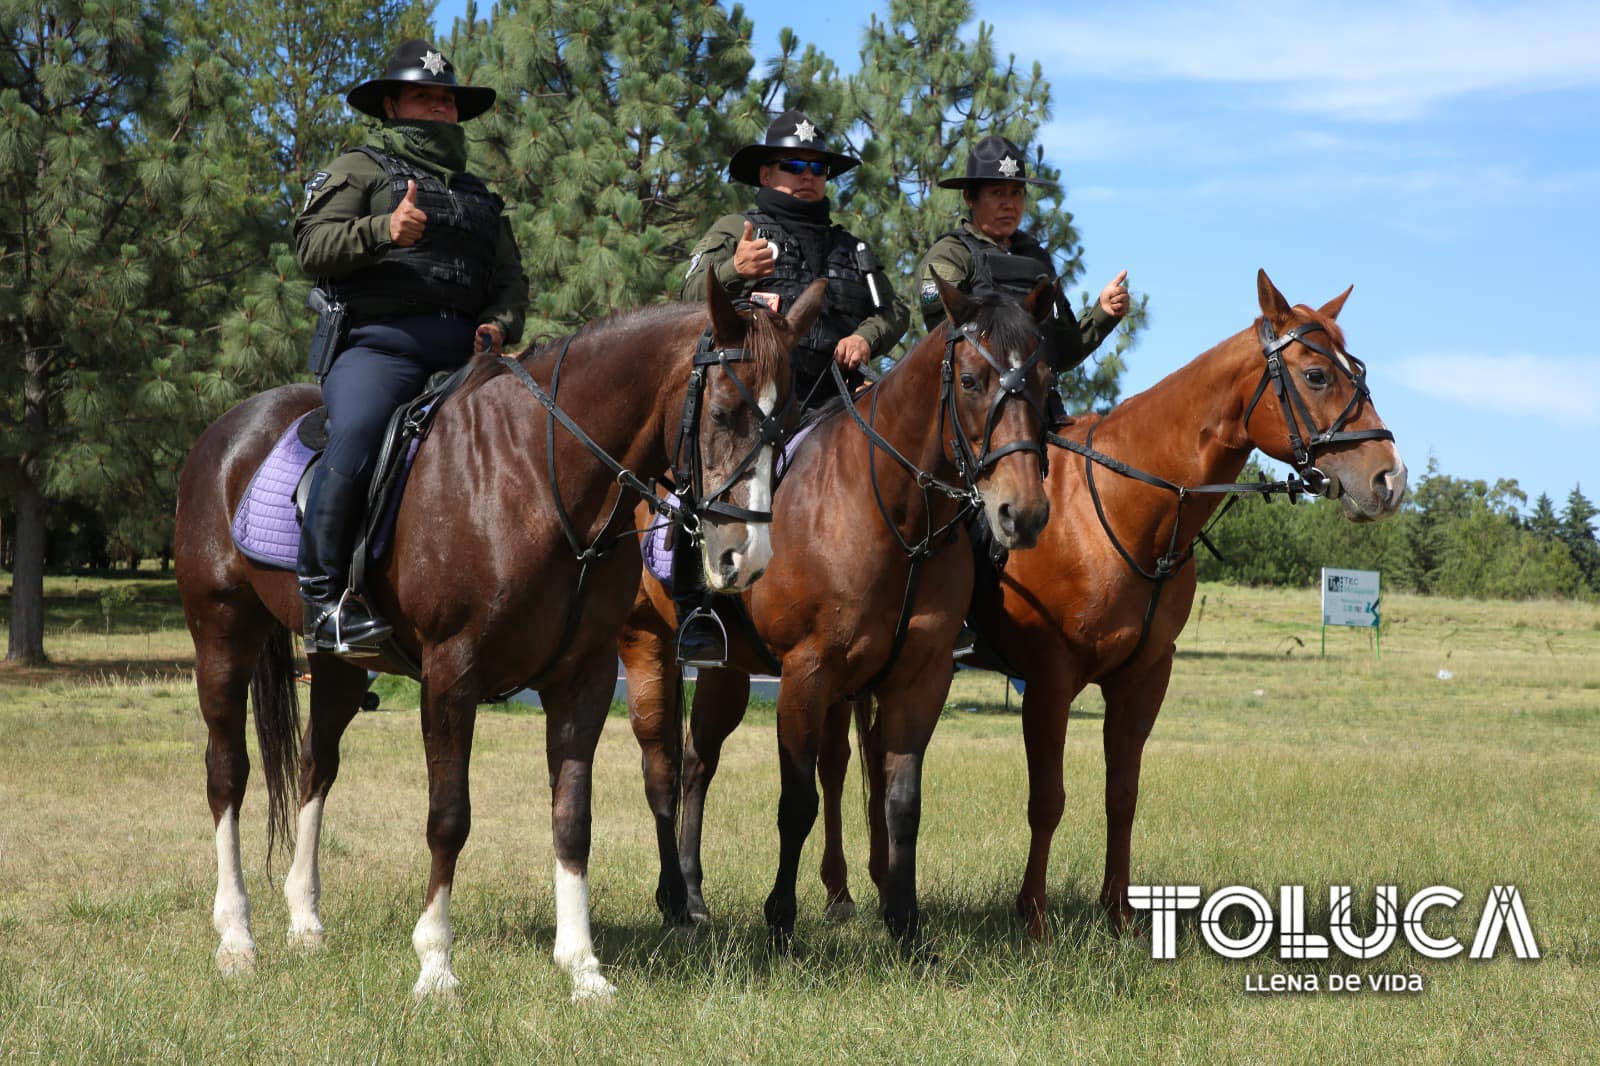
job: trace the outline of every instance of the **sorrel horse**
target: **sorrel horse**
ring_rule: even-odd
[[[387,557],[369,569],[370,591],[407,653],[420,664],[422,728],[429,775],[427,839],[432,859],[423,912],[412,937],[421,966],[416,995],[451,992],[449,904],[456,862],[470,830],[468,767],[476,709],[483,698],[533,682],[546,709],[557,915],[554,960],[572,975],[575,998],[611,994],[592,949],[588,910],[591,763],[613,689],[615,637],[632,603],[641,564],[620,493],[668,471],[678,446],[697,447],[708,495],[723,498],[699,513],[709,583],[739,588],[756,579],[770,554],[765,522],[745,506],[771,491],[773,423],[787,407],[791,380],[787,351],[820,310],[824,284],[819,282],[798,300],[786,320],[759,310],[737,312],[720,286],[711,286],[706,307],[675,305],[625,313],[587,326],[564,342],[512,360],[481,357],[462,387],[445,400],[412,469]],[[245,692],[252,689],[269,799],[269,844],[286,830],[298,727],[290,638],[302,615],[294,573],[256,565],[232,544],[229,521],[251,475],[287,425],[320,402],[317,388],[296,384],[271,390],[234,407],[200,437],[181,474],[175,544],[177,576],[194,645],[201,712],[208,726],[207,789],[214,820],[219,872],[213,922],[219,934],[218,964],[225,972],[252,967],[255,953],[239,850],[238,814],[248,775]],[[285,880],[291,941],[314,946],[323,940],[317,853],[325,799],[339,769],[339,739],[356,713],[366,685],[365,668],[326,654],[311,655],[311,716],[299,753],[297,836],[294,861]],[[686,397],[693,395],[705,417],[684,441]],[[585,561],[590,568],[581,596],[576,586]],[[567,609],[549,609],[567,589]]]
[[[1101,900],[1118,928],[1127,922],[1130,849],[1142,754],[1167,690],[1178,635],[1189,617],[1196,585],[1191,546],[1255,448],[1294,467],[1303,485],[1339,501],[1348,520],[1364,523],[1396,514],[1406,488],[1406,469],[1368,394],[1363,363],[1348,354],[1336,319],[1351,289],[1316,310],[1289,304],[1262,270],[1257,278],[1261,319],[1104,416],[1081,418],[1067,430],[1046,482],[1054,516],[1034,549],[1010,554],[995,588],[979,585],[972,614],[986,643],[1001,652],[1011,672],[1026,679],[1021,715],[1031,787],[1027,813],[1033,839],[1016,907],[1031,937],[1044,935],[1048,852],[1064,807],[1063,748],[1071,701],[1091,682],[1100,685],[1105,703],[1107,849]],[[828,842],[838,868],[824,871],[831,898],[848,900],[840,844]],[[843,785],[843,761],[825,784],[825,802],[836,811]],[[882,886],[884,842],[874,831],[869,869]],[[875,736],[863,737],[863,762],[870,764]]]
[[[646,793],[656,821],[661,869],[657,900],[668,923],[681,924],[705,917],[697,847],[704,800],[723,741],[744,715],[750,673],[782,664],[777,723],[781,780],[779,865],[764,917],[779,948],[791,942],[796,914],[795,883],[801,848],[817,815],[816,773],[838,753],[821,745],[829,722],[849,717],[852,696],[875,696],[882,760],[877,799],[887,826],[885,918],[892,933],[910,950],[920,944],[915,868],[922,760],[951,682],[953,645],[970,596],[972,565],[960,523],[980,493],[985,513],[1001,542],[1019,548],[1032,544],[1049,516],[1042,483],[1043,396],[1050,377],[1035,321],[1051,307],[1049,283],[1041,283],[1023,305],[1003,297],[979,303],[943,286],[947,319],[865,394],[818,422],[797,448],[773,500],[773,559],[766,576],[742,597],[763,648],[731,625],[730,668],[701,668],[696,686],[691,745],[685,753],[682,866],[676,838],[681,710],[674,654],[674,607],[666,589],[648,575],[618,645],[627,671],[631,722],[643,750]]]

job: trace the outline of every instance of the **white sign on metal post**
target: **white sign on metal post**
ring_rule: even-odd
[[[1375,628],[1379,625],[1379,572],[1326,568],[1322,569],[1322,602],[1323,624]]]
[[[1324,567],[1321,572],[1322,604],[1322,655],[1326,656],[1326,630],[1329,625],[1368,628],[1373,630],[1375,653],[1381,657],[1379,572],[1373,571],[1337,569]]]

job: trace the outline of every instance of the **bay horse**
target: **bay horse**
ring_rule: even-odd
[[[1041,282],[1023,303],[1004,297],[978,302],[940,284],[948,318],[865,393],[818,422],[798,445],[773,499],[772,562],[762,580],[742,595],[758,641],[731,624],[729,666],[698,671],[689,747],[682,753],[684,805],[680,865],[677,824],[682,712],[674,654],[675,610],[667,588],[647,574],[618,644],[628,679],[630,721],[642,748],[647,799],[655,816],[661,869],[656,901],[669,925],[705,919],[698,851],[703,804],[723,740],[744,716],[750,672],[781,668],[777,715],[780,778],[778,870],[763,912],[775,945],[784,950],[792,939],[796,914],[795,883],[800,852],[817,814],[816,775],[838,752],[822,744],[830,723],[849,718],[853,697],[874,697],[882,756],[880,800],[887,833],[884,918],[892,934],[911,952],[920,946],[915,867],[922,761],[952,680],[952,648],[970,597],[972,565],[961,523],[980,493],[984,512],[1001,542],[1019,548],[1033,543],[1049,514],[1042,483],[1043,398],[1050,376],[1037,323],[1051,308],[1051,283]]]
[[[1302,485],[1340,502],[1346,519],[1361,523],[1394,516],[1403,500],[1408,472],[1367,391],[1364,365],[1346,351],[1343,332],[1335,321],[1351,288],[1316,310],[1288,303],[1263,270],[1257,276],[1260,319],[1102,417],[1080,417],[1059,439],[1047,483],[1053,518],[1033,549],[1010,554],[994,587],[979,582],[972,617],[986,645],[1001,652],[1007,673],[1023,678],[1022,726],[1028,766],[1031,845],[1016,908],[1031,938],[1045,935],[1047,866],[1052,839],[1064,808],[1063,749],[1071,701],[1090,683],[1099,684],[1104,698],[1107,840],[1101,903],[1118,929],[1133,917],[1128,902],[1130,847],[1142,754],[1166,694],[1178,635],[1188,619],[1197,585],[1191,547],[1256,448],[1294,468]],[[837,867],[823,871],[832,898],[847,899],[841,845],[828,842]],[[881,887],[885,842],[873,832],[869,869]],[[843,762],[826,784],[825,801],[836,811],[843,787]],[[870,766],[875,736],[863,736],[863,762]]]
[[[536,352],[497,360],[480,355],[465,383],[442,403],[425,446],[417,452],[386,557],[369,569],[370,594],[407,654],[420,665],[422,729],[430,783],[426,835],[432,858],[423,911],[412,938],[420,965],[416,996],[453,992],[449,905],[457,859],[471,828],[468,769],[476,708],[484,698],[533,683],[545,708],[555,861],[556,963],[571,973],[574,999],[612,994],[593,952],[588,911],[591,764],[614,684],[616,635],[632,603],[640,569],[638,548],[627,535],[623,481],[654,494],[648,480],[666,474],[680,445],[696,449],[711,505],[686,519],[703,534],[708,583],[738,588],[756,579],[771,555],[764,516],[755,510],[771,491],[773,423],[788,409],[791,384],[788,350],[820,311],[825,283],[814,283],[784,319],[759,309],[737,312],[720,286],[710,285],[706,304],[657,307],[612,316]],[[219,879],[213,915],[223,972],[251,969],[256,953],[240,859],[238,817],[248,775],[245,689],[252,689],[269,802],[269,844],[287,832],[298,726],[290,637],[302,618],[295,573],[256,564],[233,544],[229,523],[255,469],[289,423],[320,403],[315,386],[291,385],[270,390],[233,407],[202,434],[185,463],[180,482],[175,539],[176,574],[195,650],[199,703],[208,730],[207,791],[215,827]],[[367,687],[365,667],[321,652],[311,655],[310,719],[299,752],[295,856],[284,883],[292,942],[316,947],[323,939],[317,854],[325,800],[339,769],[339,742]],[[685,434],[688,399],[705,415]],[[571,593],[565,608],[549,609],[561,589]]]

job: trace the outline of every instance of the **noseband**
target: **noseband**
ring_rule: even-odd
[[[784,407],[769,413],[762,411],[758,399],[731,364],[754,361],[747,348],[716,348],[709,326],[702,335],[693,359],[676,451],[675,474],[683,512],[682,523],[690,536],[698,536],[701,518],[715,516],[744,522],[771,523],[771,511],[756,511],[737,506],[721,498],[749,474],[764,447],[781,448],[786,438],[785,423],[794,402],[792,391]],[[719,365],[733,381],[743,400],[760,417],[760,433],[757,441],[714,490],[705,491],[703,459],[699,438],[703,398],[708,380],[709,368]]]
[[[1038,457],[1043,477],[1048,475],[1048,457],[1044,440],[1048,420],[1042,402],[1026,393],[1027,376],[1045,353],[1044,337],[1036,328],[1032,331],[1035,344],[1032,353],[1016,367],[1007,367],[980,341],[976,325],[968,321],[948,332],[941,374],[941,423],[947,416],[953,433],[952,448],[955,463],[968,485],[975,488],[977,479],[1006,455],[1021,451],[1031,452]],[[998,386],[986,416],[982,440],[983,453],[975,454],[957,419],[954,397],[954,354],[957,346],[964,339],[999,373]],[[1032,407],[1039,420],[1040,434],[1037,440],[1018,439],[996,448],[990,448],[991,437],[1005,402],[1017,397]]]
[[[1326,495],[1331,480],[1313,462],[1315,450],[1339,443],[1372,440],[1395,440],[1392,432],[1385,428],[1347,431],[1343,429],[1362,404],[1370,399],[1364,363],[1346,353],[1342,359],[1329,349],[1306,338],[1308,334],[1327,331],[1318,323],[1301,323],[1279,337],[1264,315],[1257,330],[1266,362],[1262,377],[1246,409],[1242,423],[1247,429],[1251,415],[1270,381],[1284,416],[1295,469],[1309,491],[1318,495]],[[1351,398],[1343,410],[1325,430],[1320,430],[1294,383],[1282,356],[1283,349],[1295,341],[1324,356],[1349,379],[1353,387]],[[1302,438],[1301,419],[1309,435]]]

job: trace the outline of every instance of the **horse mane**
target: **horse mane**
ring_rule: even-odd
[[[703,317],[705,306],[697,302],[660,304],[620,311],[586,323],[573,333],[550,338],[520,354],[518,358],[525,361],[538,358],[552,348],[567,341],[590,340],[605,344],[609,334],[623,329],[643,331],[671,328],[690,316],[690,312]],[[783,350],[777,324],[780,317],[757,307],[751,311],[745,343],[750,363],[759,379],[770,379],[775,376]],[[509,372],[500,358],[477,352],[471,359],[471,368],[455,394],[464,397],[490,380]]]

